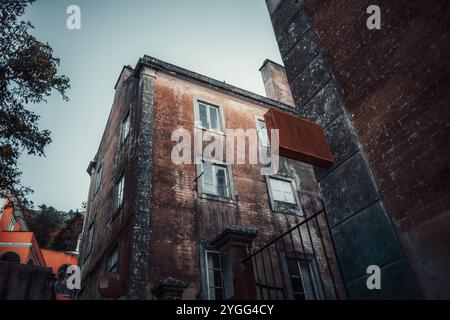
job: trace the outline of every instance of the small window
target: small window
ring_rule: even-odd
[[[223,131],[221,123],[220,113],[218,107],[207,104],[203,102],[198,102],[197,106],[196,119],[196,125],[201,127],[207,130],[219,131]]]
[[[97,170],[95,177],[95,187],[94,189],[96,194],[99,190],[101,185],[102,175],[102,164],[100,164],[99,168]]]
[[[295,204],[296,204],[294,193],[291,181],[288,181],[274,178],[270,178],[271,182],[270,181],[271,187],[273,200],[286,203]]]
[[[95,221],[92,221],[87,231],[87,236],[85,246],[85,254],[84,252],[85,259],[89,256],[92,250],[93,240],[95,228]]]
[[[216,251],[206,251],[206,260],[207,274],[208,296],[208,300],[223,300],[223,290],[222,269],[221,256],[220,252]]]
[[[316,279],[316,273],[318,273],[314,269],[312,261],[300,260],[289,260],[288,263],[289,274],[290,276],[293,294],[296,300],[316,300],[320,299],[320,295],[318,289]]]
[[[8,228],[7,230],[10,231],[14,231],[14,227],[15,227],[17,221],[16,220],[14,216],[15,215],[12,215],[9,223]]]
[[[118,272],[119,268],[118,261],[118,246],[115,247],[115,248],[107,258],[106,265],[106,272]]]
[[[202,166],[203,170],[203,175],[202,179],[203,187],[203,192],[209,194],[216,195],[225,198],[230,198],[230,189],[229,191],[230,184],[230,180],[228,176],[227,167],[223,165],[213,164],[208,163],[204,162]]]
[[[115,209],[120,209],[123,203],[124,187],[125,178],[125,175],[123,174],[116,185],[115,204]]]
[[[295,184],[295,180],[291,178],[282,176],[273,176],[269,177],[266,177],[271,205],[274,212],[279,212],[300,215],[302,214],[302,211],[298,197],[297,189]]]
[[[257,119],[256,124],[257,122],[257,130],[259,142],[260,145],[264,147],[269,147],[269,139],[266,125],[265,121],[261,119]]]
[[[120,142],[122,146],[129,134],[130,130],[130,112],[129,110],[126,116],[121,125],[120,132]]]

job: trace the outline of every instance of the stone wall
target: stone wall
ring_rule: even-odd
[[[55,281],[50,268],[46,268],[30,265],[15,263],[0,261],[0,300],[52,300],[55,298],[54,285]]]
[[[449,175],[448,166],[450,154],[448,141],[449,97],[448,57],[450,52],[448,27],[449,7],[445,1],[428,2],[414,1],[338,1],[318,2],[314,1],[267,0],[275,33],[299,114],[324,126],[336,162],[327,170],[315,168],[333,231],[337,251],[349,293],[351,298],[440,298],[449,297],[450,282],[448,277],[449,257],[448,252],[449,242]],[[369,291],[365,286],[366,266],[377,263],[382,269],[382,291]],[[382,30],[369,30],[366,26],[366,9],[371,3],[381,6]]]

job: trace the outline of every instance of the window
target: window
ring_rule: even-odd
[[[257,130],[259,142],[260,145],[264,147],[269,147],[269,139],[266,124],[264,120],[262,119],[257,119],[256,122],[257,126]]]
[[[230,193],[229,188],[230,182],[227,171],[227,167],[223,165],[214,164],[206,163],[206,162],[202,164],[203,172],[202,180],[203,186],[203,192],[209,194],[219,196],[225,198],[230,198]]]
[[[129,110],[126,116],[121,125],[120,132],[120,143],[122,146],[128,136],[130,131],[130,112]]]
[[[95,186],[94,191],[95,189],[95,194],[97,193],[100,188],[102,177],[102,164],[100,164],[99,168],[97,170],[95,177]]]
[[[116,185],[115,204],[115,209],[119,209],[122,206],[123,202],[124,185],[125,179],[125,175],[123,174]]]
[[[94,235],[95,225],[95,221],[92,221],[88,228],[87,232],[87,236],[86,240],[85,247],[84,259],[86,259],[90,254],[92,250],[93,239]]]
[[[316,271],[313,267],[312,261],[304,260],[289,260],[288,263],[289,274],[291,281],[292,289],[295,300],[315,300],[320,299],[319,293],[315,278]]]
[[[270,200],[272,208],[272,211],[286,213],[302,215],[302,211],[298,197],[297,189],[296,187],[295,180],[289,177],[281,176],[269,176],[271,177],[266,177],[269,193]]]
[[[12,215],[9,223],[8,228],[7,230],[10,231],[14,231],[14,228],[17,221],[16,220],[14,216],[15,215]]]
[[[219,300],[223,299],[223,288],[222,273],[221,256],[220,252],[216,251],[208,251],[207,249],[206,254],[207,279],[208,295],[208,300]]]
[[[221,123],[220,111],[218,107],[207,104],[203,102],[198,102],[197,104],[196,121],[196,125],[208,130],[223,131]]]
[[[106,272],[117,272],[119,271],[118,258],[118,246],[115,247],[115,248],[107,258],[106,265]]]
[[[283,180],[275,178],[270,178],[270,185],[272,193],[273,200],[286,203],[295,204],[296,204],[294,193],[291,181]]]

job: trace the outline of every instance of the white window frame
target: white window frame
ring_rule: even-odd
[[[282,179],[273,177],[269,177],[271,184],[270,182],[271,193],[274,201],[276,201],[290,204],[294,205],[298,204],[295,196],[295,192],[293,184],[291,180]],[[287,201],[289,200],[284,200],[276,199],[274,190],[275,192],[274,183],[276,181],[280,183],[280,182],[290,189],[290,198],[291,196],[293,202]],[[276,190],[279,192],[286,193],[286,191],[280,190]]]
[[[224,293],[225,295],[224,288],[223,270],[222,261],[222,255],[220,251],[214,250],[205,250],[206,281],[207,283],[207,292],[208,300],[212,300],[211,298],[211,294],[210,289],[214,288],[214,290],[217,289],[221,289],[222,291],[222,299],[224,299]],[[219,271],[221,275],[221,282],[222,286],[220,287],[210,286],[209,271],[212,270],[213,272],[213,277],[214,275],[214,271]],[[211,269],[208,263],[208,253],[213,253],[218,254],[219,258],[219,269],[212,267]]]
[[[258,139],[258,144],[263,147],[268,148],[270,148],[270,143],[269,136],[265,119],[262,117],[256,116],[255,119],[257,133]],[[266,129],[265,130],[266,141],[264,144],[264,140],[262,136],[261,136],[263,128],[262,130],[259,123],[263,122],[265,126]]]
[[[123,173],[120,177],[115,186],[115,210],[119,210],[123,205],[124,199],[125,179],[125,174]]]
[[[203,192],[209,194],[225,198],[230,198],[230,184],[231,184],[227,168],[227,166],[225,165],[214,163],[207,163],[203,162],[201,166],[202,166],[202,171],[203,173],[202,178],[202,182]],[[220,194],[216,191],[207,190],[205,186],[205,178],[204,180],[205,174],[205,165],[209,165],[211,167],[212,181],[212,186],[218,189],[219,186],[217,182],[217,173],[219,169],[223,170],[224,174],[225,182],[225,195]]]
[[[10,222],[9,220],[8,229],[6,230],[10,231],[14,231],[14,228],[17,222],[17,219],[16,221],[15,217],[13,213],[11,216]]]
[[[299,199],[298,191],[296,186],[297,184],[293,178],[285,176],[275,175],[270,176],[265,176],[268,189],[269,197],[272,209],[272,211],[277,212],[292,214],[298,215],[302,216],[303,214]],[[291,187],[292,193],[295,203],[286,202],[274,199],[273,188],[271,179],[284,181],[285,182],[290,183]]]
[[[217,161],[213,159],[202,159],[198,157],[196,160],[196,172],[197,176],[196,181],[197,193],[200,198],[211,199],[226,202],[234,203],[236,200],[236,195],[235,191],[231,164],[224,162]],[[217,193],[210,192],[205,190],[204,185],[204,177],[205,175],[204,170],[204,166],[205,162],[213,166],[223,167],[225,172],[225,177],[227,185],[227,197],[223,197]],[[212,179],[215,179],[214,174]]]
[[[121,123],[120,128],[120,145],[122,146],[124,144],[130,133],[131,117],[131,110],[128,110],[125,117]],[[125,130],[126,128],[126,132]]]
[[[295,263],[298,270],[299,276],[289,274],[290,280],[292,284],[292,278],[299,278],[301,282],[303,290],[303,294],[306,300],[322,300],[323,296],[322,292],[317,284],[318,270],[316,269],[316,265],[313,260],[305,259],[296,259],[290,261]],[[305,276],[309,276],[312,286],[314,297],[308,296],[305,287]],[[300,264],[307,265],[309,275],[304,275]],[[293,287],[292,289],[292,293],[295,298],[295,292]]]
[[[221,134],[225,134],[225,129],[223,109],[221,107],[214,104],[197,99],[194,99],[194,118],[195,124],[194,122],[195,127],[208,131],[217,133]],[[200,104],[207,106],[207,117],[208,127],[204,127],[200,118]],[[210,109],[213,108],[217,109],[217,123],[219,128],[211,128],[211,119],[210,121],[211,114]]]

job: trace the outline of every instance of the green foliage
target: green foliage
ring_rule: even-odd
[[[77,210],[76,212],[70,211],[69,214],[69,218],[66,222],[64,226],[55,238],[51,249],[58,250],[64,250],[71,251],[75,250],[77,244],[78,238],[82,230],[83,222],[83,216]]]
[[[83,224],[83,215],[78,210],[74,211],[70,210],[68,213],[57,210],[51,206],[41,205],[38,211],[29,211],[25,216],[30,231],[33,231],[41,248],[54,249],[54,250],[71,251],[75,250],[77,243],[78,237],[81,232]]]
[[[25,196],[32,190],[21,184],[21,172],[17,166],[17,161],[23,152],[33,155],[44,156],[44,148],[51,142],[50,131],[39,129],[38,124],[39,116],[26,108],[29,103],[37,104],[46,101],[45,97],[49,96],[53,90],[58,91],[66,101],[65,91],[70,87],[68,78],[63,75],[58,75],[57,69],[60,63],[59,59],[53,57],[53,52],[50,46],[39,41],[33,36],[28,33],[33,27],[30,22],[20,20],[27,6],[35,0],[25,0],[23,1],[0,1],[0,8],[0,194],[4,196],[12,192],[21,200],[22,204],[27,205]]]

